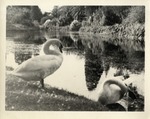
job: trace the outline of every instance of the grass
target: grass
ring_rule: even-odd
[[[27,82],[12,76],[8,75],[7,74],[6,83],[6,102],[5,109],[11,111],[9,110],[20,111],[106,111],[110,110],[106,107],[102,105],[97,102],[94,102],[85,98],[86,97],[76,95],[67,91],[54,88],[47,85],[45,89],[42,89],[38,87],[38,82]]]
[[[48,85],[45,85],[45,89],[40,88],[39,86],[39,82],[27,82],[8,74],[7,73],[6,78],[5,105],[5,109],[8,111],[125,111],[124,107],[123,107],[117,103],[110,105],[105,106],[100,104],[99,102],[95,102],[86,98],[82,96],[77,95],[64,90],[55,88]],[[124,98],[126,101],[130,101],[128,103],[128,111],[144,111],[144,98],[137,94],[137,99],[131,101],[127,100]],[[136,92],[134,88],[133,90],[131,91]]]

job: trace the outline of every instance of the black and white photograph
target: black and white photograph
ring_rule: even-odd
[[[141,5],[129,5],[125,6],[117,5],[110,6],[104,5],[58,5],[50,6],[46,8],[39,4],[40,5],[6,5],[6,41],[5,64],[6,69],[5,90],[5,110],[8,111],[100,111],[106,111],[143,112],[145,107],[144,77],[145,73],[145,6]]]
[[[120,1],[118,0],[107,1],[103,0],[98,1],[86,0],[81,1],[77,0],[70,1],[68,0],[59,1],[45,0],[40,1],[28,0],[18,1],[20,0],[2,0],[0,3],[0,39],[1,37],[0,51],[0,119],[35,119],[84,119],[121,119],[149,119],[149,102],[150,98],[149,93],[149,80],[150,76],[149,71],[150,66],[149,62],[150,58],[149,54],[150,50],[148,44],[150,43],[149,24],[150,26],[149,20],[150,2],[145,0],[139,0],[135,1],[125,0]]]

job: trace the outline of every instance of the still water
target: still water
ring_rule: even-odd
[[[144,53],[145,55],[144,46],[144,42],[134,41],[130,39],[121,39],[106,37],[99,36],[87,34],[69,33],[62,33],[54,31],[53,32],[35,31],[7,31],[6,50],[6,65],[7,69],[14,69],[20,64],[26,60],[30,58],[34,57],[39,54],[42,44],[49,38],[58,38],[62,43],[64,47],[63,50],[63,56],[64,60],[60,68],[53,74],[45,79],[45,83],[53,87],[66,90],[73,93],[84,96],[88,98],[97,101],[99,93],[101,89],[103,81],[107,80],[109,78],[119,78],[124,80],[128,84],[132,83],[137,86],[139,94],[144,94]]]

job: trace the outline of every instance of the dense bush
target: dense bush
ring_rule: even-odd
[[[59,25],[61,26],[65,26],[70,25],[73,20],[74,19],[70,16],[60,16],[59,19]]]
[[[82,21],[82,27],[80,28],[80,32],[85,32],[96,33],[105,34],[116,35],[119,37],[124,37],[133,39],[137,39],[142,41],[144,40],[145,28],[145,24],[144,26],[145,20],[145,7],[141,6],[137,6],[139,7],[104,7],[100,8],[92,15],[93,19],[93,20]]]
[[[7,23],[14,24],[21,24],[29,26],[28,25],[30,26],[31,22],[30,15],[30,8],[26,8],[28,7],[23,8],[15,6],[14,7],[8,6],[7,9],[6,19]]]
[[[82,21],[82,25],[83,27],[87,26],[91,26],[91,23],[87,21]]]
[[[46,20],[51,19],[53,18],[50,16],[46,16],[41,18],[40,24],[44,24]]]
[[[42,13],[39,7],[37,6],[31,6],[30,15],[30,17],[32,21],[37,20],[39,23],[42,17]]]
[[[92,18],[93,16],[93,21],[91,25],[94,26],[100,26],[104,25],[105,21],[105,16],[102,10],[101,9],[100,7],[93,15]]]
[[[79,31],[80,27],[81,27],[81,23],[77,20],[74,20],[70,25],[70,30],[73,31]]]
[[[38,21],[39,22],[42,16],[42,14],[38,6],[7,6],[6,19],[6,23],[10,25],[17,24],[18,24],[26,26],[33,27],[34,23],[34,21]]]
[[[130,11],[128,15],[123,21],[123,23],[135,23],[136,22],[141,23],[145,23],[145,7],[143,6],[138,6],[134,7],[131,7]]]

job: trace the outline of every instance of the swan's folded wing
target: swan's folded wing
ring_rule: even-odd
[[[51,66],[54,67],[52,66],[56,64],[56,57],[54,56],[50,56],[44,55],[46,56],[37,56],[26,61],[21,64],[15,71],[15,72],[30,71],[42,70]]]

